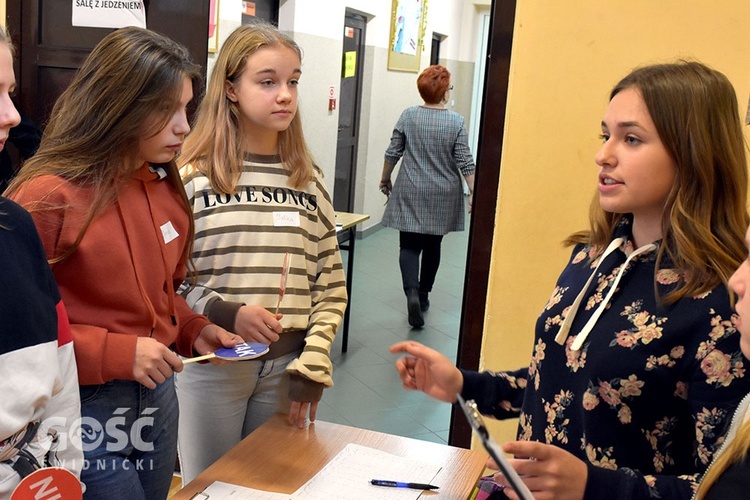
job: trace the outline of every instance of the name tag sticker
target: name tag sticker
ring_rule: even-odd
[[[167,244],[179,236],[177,232],[170,221],[166,222],[168,223],[163,224],[160,228],[161,229],[165,244]]]
[[[300,219],[299,212],[273,212],[274,222],[275,227],[300,227]]]

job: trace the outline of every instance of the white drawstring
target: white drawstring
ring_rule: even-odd
[[[626,240],[624,237],[615,239],[611,242],[605,251],[601,256],[597,265],[593,272],[571,306],[555,338],[555,340],[558,344],[563,345],[567,339],[572,322],[577,313],[581,302],[592,281],[596,275],[600,265],[608,255],[621,246]]]
[[[614,294],[621,279],[631,260],[638,255],[651,251],[657,248],[655,244],[652,243],[639,248],[631,253],[621,267],[614,280],[607,295],[576,337],[571,346],[571,350],[576,351],[580,349]],[[596,268],[572,305],[555,339],[556,342],[563,345],[568,335],[572,323],[589,286],[596,275],[599,267],[604,260],[606,256],[610,254],[624,242],[626,238],[617,238],[611,242],[609,246],[600,259]]]
[[[657,247],[653,243],[639,248],[631,253],[621,267],[607,295],[575,339],[571,347],[572,350],[577,351],[582,347],[583,343],[608,304],[617,288],[618,284],[630,261],[637,255],[653,250]]]

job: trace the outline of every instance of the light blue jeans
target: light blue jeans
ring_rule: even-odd
[[[135,381],[116,380],[98,386],[80,386],[82,419],[81,423],[84,457],[84,463],[81,478],[86,487],[83,499],[132,500],[159,500],[166,499],[173,475],[176,461],[178,409],[173,381],[169,379],[152,391]]]
[[[184,486],[199,474],[277,412],[288,412],[291,402],[288,396],[289,378],[285,371],[288,364],[299,356],[300,352],[294,352],[269,360],[255,360],[230,362],[222,365],[202,364],[186,364],[183,371],[175,376],[180,412],[178,443],[180,463]]]

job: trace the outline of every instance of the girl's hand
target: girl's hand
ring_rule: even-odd
[[[155,389],[157,385],[165,382],[167,378],[171,377],[175,371],[181,372],[183,364],[179,357],[165,345],[153,338],[149,337],[138,337],[136,345],[135,356],[133,363],[133,371],[134,379],[141,384],[150,389]]]
[[[308,403],[310,402],[300,402],[294,401],[291,405],[289,413],[289,422],[294,426],[300,428],[304,428],[307,422],[307,414],[309,409],[310,422],[314,422],[316,417],[318,402]]]
[[[211,353],[222,347],[231,348],[242,342],[242,338],[214,324],[207,324],[201,331],[199,335],[195,340],[192,349],[200,355]],[[215,358],[208,361],[213,364],[222,364],[230,362]]]
[[[517,459],[509,459],[510,464],[522,478],[523,482],[527,485],[537,500],[557,499],[566,500],[583,500],[587,480],[588,470],[585,463],[570,453],[556,446],[530,441],[505,442],[502,449],[507,453],[514,455]],[[519,498],[513,490],[502,473],[496,473],[493,479],[496,483],[507,486],[504,492],[511,499],[515,500]]]
[[[268,345],[278,340],[283,328],[279,320],[284,316],[281,314],[275,315],[269,311],[259,306],[249,305],[245,305],[240,308],[235,319],[235,332],[248,342],[259,342]]]
[[[449,359],[440,353],[419,343],[410,341],[393,344],[388,350],[392,353],[407,352],[410,356],[401,357],[396,363],[396,367],[402,381],[403,387],[410,390],[419,390],[436,399],[452,403],[457,400],[456,395],[463,389],[463,377],[461,373]]]

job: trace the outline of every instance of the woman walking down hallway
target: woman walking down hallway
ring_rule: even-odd
[[[394,128],[389,146],[386,151],[380,189],[389,199],[381,225],[399,230],[399,261],[404,289],[407,299],[408,321],[411,326],[418,328],[424,325],[423,312],[429,308],[429,297],[440,263],[442,238],[447,232],[464,230],[464,209],[462,176],[466,179],[470,192],[473,193],[475,165],[468,146],[466,129],[461,115],[445,108],[450,96],[450,72],[441,65],[433,65],[424,70],[417,79],[417,85],[424,103],[404,110]],[[395,184],[391,183],[391,174],[400,159],[401,165]],[[471,212],[471,195],[468,206]]]

